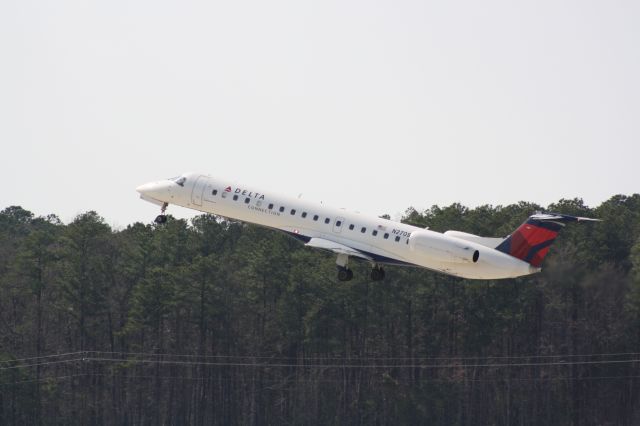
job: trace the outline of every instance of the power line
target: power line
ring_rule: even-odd
[[[0,371],[16,369],[27,368],[41,366],[57,364],[62,364],[83,361],[87,358],[73,358],[75,359],[66,360],[50,361],[39,363],[35,363],[23,365],[17,365],[5,367],[0,367]]]
[[[556,366],[581,365],[614,364],[633,363],[640,362],[640,359],[612,360],[588,361],[566,361],[537,363],[533,362],[524,363],[478,364],[400,364],[396,365],[392,364],[310,364],[262,363],[220,362],[188,361],[155,360],[137,359],[125,359],[109,358],[87,357],[83,361],[116,362],[123,362],[147,364],[180,365],[197,366],[195,365],[208,366],[216,366],[270,368],[325,368],[348,369],[366,369],[385,368],[389,369],[408,368],[414,369],[423,368],[435,369],[466,368],[486,368],[497,367],[504,368],[511,367]]]
[[[194,361],[176,361],[152,359],[132,359],[86,357],[68,360],[47,362],[20,366],[2,367],[0,370],[34,367],[41,365],[59,364],[77,362],[100,362],[146,364],[188,366],[235,367],[272,368],[304,368],[367,369],[384,368],[388,369],[409,368],[415,369],[422,368],[437,369],[466,368],[480,368],[535,367],[581,365],[632,364],[640,361],[640,359],[588,361],[527,362],[522,363],[478,364],[299,364],[243,362],[216,362]]]
[[[382,368],[393,369],[404,368],[421,369],[482,368],[535,367],[555,366],[625,364],[640,362],[639,358],[615,360],[590,360],[539,362],[492,363],[480,363],[468,364],[464,363],[442,364],[425,364],[421,363],[409,364],[379,364],[373,363],[351,364],[328,364],[318,363],[314,364],[270,362],[225,362],[191,361],[153,359],[113,358],[90,356],[83,356],[70,359],[41,362],[22,365],[5,366],[0,367],[0,371],[51,365],[93,361],[94,362],[127,363],[187,366],[251,367],[256,368],[322,368],[353,369]],[[355,360],[344,360],[352,362]]]
[[[436,357],[375,357],[371,356],[341,357],[333,356],[323,357],[315,356],[309,357],[307,356],[301,357],[306,360],[357,360],[361,359],[374,360],[464,360],[497,359],[539,359],[562,358],[589,357],[639,356],[640,352],[622,352],[618,353],[571,354],[541,355],[496,356],[478,356]],[[198,358],[210,358],[259,359],[282,360],[299,359],[296,357],[264,356],[248,355],[208,355],[186,354],[153,353],[145,352],[96,351],[95,351],[87,351],[87,353],[110,354],[160,357],[164,356],[173,357]]]
[[[370,360],[485,360],[532,359],[577,358],[581,357],[585,358],[604,357],[640,356],[640,352],[599,353],[585,354],[561,354],[539,355],[495,356],[463,356],[441,357],[393,357],[359,356],[348,357],[338,356],[313,356],[291,357],[255,355],[207,355],[140,352],[110,351],[91,351],[81,351],[9,360],[0,361],[5,364],[19,362],[42,359],[67,357],[94,354],[104,354],[130,356],[155,357],[189,358],[208,359],[254,359],[277,360],[296,360],[301,358],[304,360],[337,360],[347,361]]]
[[[462,383],[495,383],[518,382],[551,382],[574,381],[607,380],[624,380],[640,378],[640,375],[620,375],[618,376],[586,376],[576,377],[572,376],[566,377],[550,377],[494,379],[459,379],[455,378],[447,379],[435,379],[431,378],[411,379],[399,377],[390,378],[389,380],[374,380],[366,379],[365,382],[370,383],[387,383],[391,381],[398,383],[409,384],[417,382],[430,383],[449,383],[453,382]],[[192,377],[155,375],[127,375],[126,379],[138,379],[182,381],[203,381],[210,380],[213,382],[226,382],[243,383],[250,382],[253,380],[247,378],[243,379],[219,378],[196,376]],[[0,386],[9,386],[14,385],[51,382],[53,380],[62,380],[83,377],[114,377],[118,375],[114,374],[107,374],[85,373],[83,374],[76,374],[43,378],[38,380],[34,379],[0,383]],[[284,379],[261,379],[257,383],[269,383],[273,385],[278,384],[286,385],[288,389],[292,389],[292,384],[305,383],[344,383],[344,379],[301,379],[297,378],[293,380]]]
[[[0,360],[0,363],[7,363],[27,361],[41,359],[70,356],[75,355],[79,355],[87,352],[85,351],[76,351],[78,352],[73,352],[58,354],[53,354],[34,357],[17,359],[5,360]]]

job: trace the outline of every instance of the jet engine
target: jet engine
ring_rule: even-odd
[[[442,234],[429,231],[414,231],[409,238],[409,245],[411,250],[416,256],[429,258],[436,261],[451,263],[475,263],[479,260],[480,252],[473,245],[462,240],[458,240],[447,237]]]

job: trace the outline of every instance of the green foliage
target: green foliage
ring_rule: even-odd
[[[634,338],[636,339],[636,344],[640,347],[640,238],[633,247],[631,252],[630,259],[632,266],[630,277],[629,291],[626,295],[626,308],[630,323],[636,331]]]
[[[467,281],[415,268],[388,267],[384,282],[370,282],[368,264],[352,261],[355,278],[347,283],[337,282],[334,256],[304,247],[294,239],[274,231],[202,215],[189,222],[170,217],[164,226],[136,223],[120,231],[113,231],[96,212],[87,212],[65,226],[55,216],[37,217],[16,205],[0,211],[0,424],[434,424],[439,425],[506,424],[640,424],[639,363],[614,363],[534,365],[549,356],[564,355],[552,360],[609,361],[593,354],[640,353],[640,195],[614,197],[593,209],[579,199],[561,200],[545,209],[527,202],[504,206],[434,206],[423,212],[408,208],[403,221],[441,231],[453,229],[485,236],[507,236],[534,211],[545,210],[601,218],[604,222],[564,228],[539,275],[504,281]],[[80,357],[48,364],[15,359],[78,352]],[[502,367],[492,365],[516,362],[533,365]]]

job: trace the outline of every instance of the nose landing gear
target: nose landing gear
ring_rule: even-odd
[[[164,202],[161,208],[161,214],[156,217],[154,221],[157,224],[162,224],[166,223],[167,219],[167,217],[165,214],[165,212],[168,206],[168,203]]]

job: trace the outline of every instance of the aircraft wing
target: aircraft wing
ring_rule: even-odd
[[[358,250],[342,244],[328,240],[320,238],[313,238],[305,245],[307,246],[331,251],[338,254],[342,254],[350,256],[357,257],[367,260],[371,261],[372,257]]]

